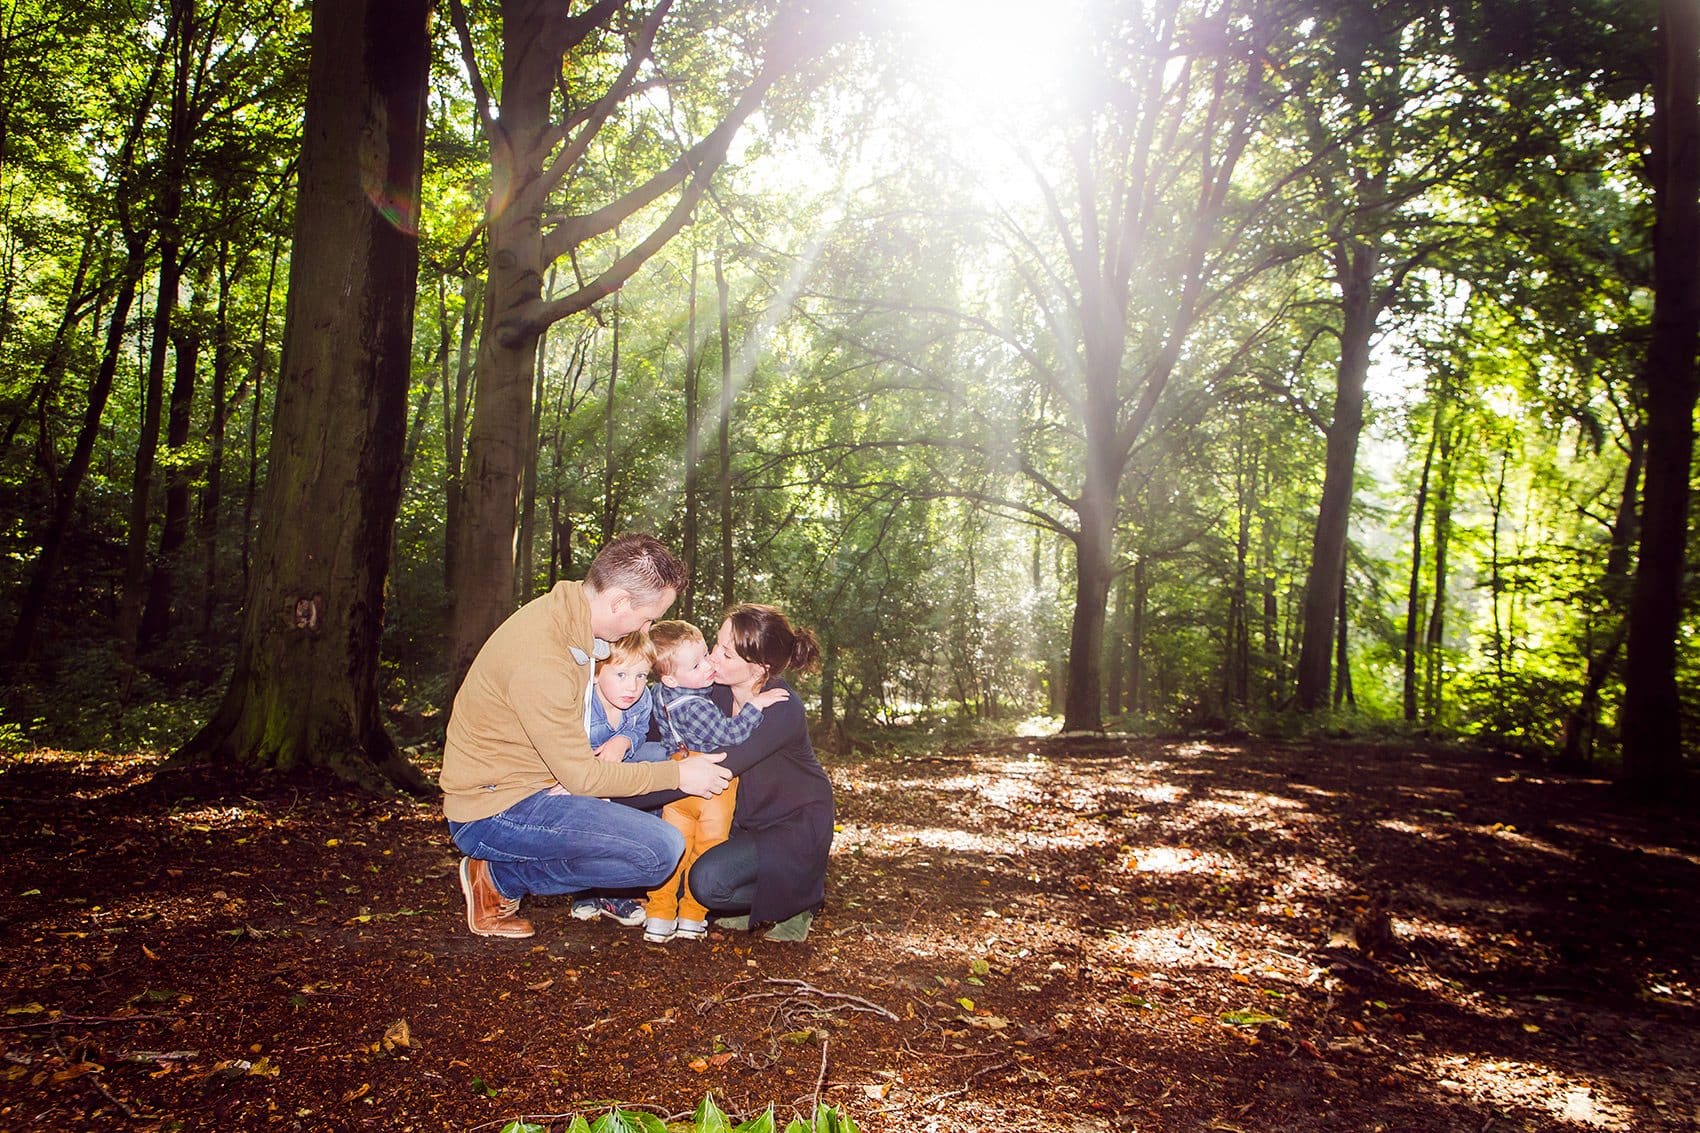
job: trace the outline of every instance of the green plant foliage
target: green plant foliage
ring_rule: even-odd
[[[705,1094],[693,1114],[693,1130],[697,1133],[731,1133],[731,1126],[729,1120],[716,1104],[711,1094]]]
[[[627,1111],[617,1107],[597,1118],[590,1126],[590,1133],[667,1133],[666,1125],[661,1119],[652,1114],[642,1111]]]

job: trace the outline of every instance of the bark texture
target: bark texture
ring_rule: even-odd
[[[416,214],[421,174],[430,0],[344,0],[314,6],[311,70],[284,344],[267,479],[236,667],[225,700],[212,722],[179,753],[275,770],[321,767],[362,785],[429,791],[428,780],[399,754],[380,723],[377,682],[384,584],[400,492],[417,262]]]
[[[1630,606],[1622,728],[1624,781],[1635,788],[1655,791],[1678,775],[1682,767],[1680,703],[1676,678],[1677,648],[1683,612],[1683,579],[1700,326],[1700,9],[1690,0],[1664,0],[1661,7],[1650,164],[1654,185],[1654,312],[1646,371],[1647,441],[1640,552]]]

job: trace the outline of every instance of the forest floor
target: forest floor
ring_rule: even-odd
[[[0,1129],[497,1129],[518,1116],[558,1131],[617,1102],[681,1121],[706,1093],[736,1120],[775,1105],[779,1124],[830,1103],[869,1131],[1162,1130],[1671,1130],[1700,1128],[1700,1012],[1696,1006],[1700,829],[1687,809],[1634,807],[1602,781],[1565,776],[1508,756],[1343,742],[1088,738],[1006,739],[824,759],[837,787],[841,819],[824,912],[805,944],[778,944],[720,930],[698,944],[645,945],[638,929],[571,920],[565,898],[526,902],[539,933],[527,942],[480,939],[467,933],[451,847],[435,807],[164,768],[159,758],[42,752],[6,759],[0,772]]]

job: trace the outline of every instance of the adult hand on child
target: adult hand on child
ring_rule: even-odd
[[[727,757],[725,752],[695,754],[679,763],[679,788],[687,794],[707,798],[723,793],[732,778],[731,772],[719,765]]]

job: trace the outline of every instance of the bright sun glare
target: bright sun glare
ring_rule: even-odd
[[[953,124],[968,129],[990,125],[1005,119],[1012,108],[1032,103],[1036,91],[1060,77],[1072,20],[1067,1],[1042,8],[1016,0],[914,0],[905,10],[914,34],[919,63],[944,96],[943,110],[959,119]]]

